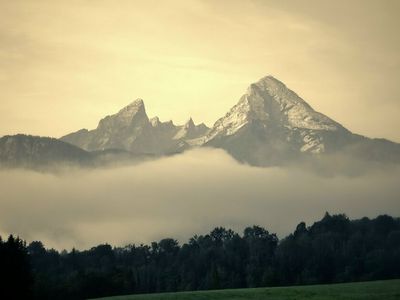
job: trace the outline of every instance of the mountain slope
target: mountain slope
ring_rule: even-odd
[[[400,144],[382,139],[372,139],[354,134],[337,122],[316,111],[295,93],[278,80],[271,76],[266,76],[255,83],[251,84],[239,101],[225,116],[216,121],[211,129],[203,124],[195,125],[191,118],[183,125],[175,125],[172,121],[162,122],[156,117],[149,119],[142,99],[137,99],[113,115],[107,116],[100,121],[96,129],[91,130],[83,129],[65,136],[59,140],[24,136],[5,137],[0,140],[0,160],[5,164],[42,164],[58,162],[71,162],[84,165],[104,165],[113,162],[121,163],[153,158],[162,155],[168,155],[182,152],[193,147],[214,147],[224,149],[239,161],[256,166],[284,165],[293,162],[319,162],[327,157],[331,162],[342,164],[353,161],[400,163]]]
[[[369,139],[352,133],[341,125],[328,117],[316,111],[295,93],[286,87],[283,83],[271,76],[267,76],[252,84],[234,107],[223,117],[218,120],[206,136],[204,146],[223,148],[238,160],[257,166],[263,166],[286,163],[295,160],[316,156],[341,153],[367,159],[382,160],[389,159],[384,153],[388,154],[392,160],[399,161],[400,155],[400,148],[398,144],[387,141]]]
[[[5,167],[29,167],[46,166],[54,164],[66,164],[89,165],[92,160],[92,155],[89,153],[77,147],[54,138],[29,136],[20,134],[18,135],[0,137],[0,166]]]
[[[128,151],[117,149],[111,149],[89,152],[70,144],[54,138],[33,136],[19,134],[12,136],[5,136],[0,139],[0,168],[12,168],[16,167],[21,168],[45,169],[63,166],[98,167],[119,164],[130,164],[154,158],[154,156],[148,155],[140,155],[134,154]]]
[[[169,154],[180,152],[188,148],[191,141],[205,134],[208,128],[203,124],[196,126],[191,118],[184,126],[175,126],[172,121],[166,122],[161,122],[158,117],[149,119],[146,113],[144,103],[142,99],[137,99],[114,115],[108,116],[101,120],[96,129],[89,131],[85,129],[80,130],[62,137],[61,140],[70,143],[88,151],[111,149],[123,149],[135,153],[142,153],[158,155]]]

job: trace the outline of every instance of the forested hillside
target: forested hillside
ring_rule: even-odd
[[[299,224],[293,233],[279,241],[276,235],[259,226],[247,227],[242,234],[221,227],[213,229],[209,234],[192,237],[188,242],[181,245],[174,239],[166,238],[148,245],[128,245],[124,247],[113,247],[107,244],[100,245],[84,251],[76,250],[59,252],[53,249],[46,249],[40,241],[31,242],[28,246],[18,238],[11,237],[0,242],[0,256],[2,293],[8,296],[43,299],[80,299],[123,294],[253,287],[360,281],[395,278],[400,278],[400,219],[382,215],[374,219],[364,218],[350,221],[345,215],[331,215],[327,213],[321,220],[308,227],[303,222]]]

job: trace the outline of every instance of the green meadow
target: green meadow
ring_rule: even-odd
[[[171,293],[149,294],[118,296],[103,298],[109,300],[246,300],[244,299],[259,300],[263,299],[272,300],[301,300],[306,299],[323,300],[389,300],[400,299],[400,279],[395,280],[377,281],[366,282],[337,284],[287,287],[257,288],[221,290],[185,292]]]

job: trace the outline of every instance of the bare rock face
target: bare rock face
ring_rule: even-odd
[[[204,124],[196,126],[191,118],[185,125],[179,126],[174,125],[172,121],[162,122],[156,117],[149,119],[146,113],[144,103],[142,99],[137,99],[114,115],[108,116],[101,120],[97,128],[90,131],[83,129],[65,136],[60,139],[89,151],[112,149],[121,149],[137,153],[156,154],[160,155],[176,153],[186,149],[192,139],[195,139],[205,134],[208,129]]]
[[[279,165],[294,160],[313,157],[320,157],[326,154],[342,154],[359,158],[372,159],[377,161],[384,160],[388,157],[392,160],[400,162],[400,145],[389,141],[369,139],[352,133],[341,125],[323,114],[316,111],[294,92],[286,87],[283,83],[271,76],[266,76],[255,83],[251,84],[239,101],[227,114],[216,122],[204,139],[204,145],[225,149],[238,160],[257,166]]]
[[[372,139],[355,134],[323,114],[316,111],[294,92],[272,76],[267,76],[250,85],[236,105],[232,107],[226,115],[216,121],[211,129],[202,123],[197,126],[191,118],[183,125],[175,125],[172,121],[162,122],[158,117],[148,118],[143,100],[137,99],[113,115],[107,116],[100,121],[96,129],[91,130],[83,129],[58,139],[21,135],[0,137],[0,166],[39,166],[62,163],[90,166],[94,166],[117,163],[122,164],[151,159],[158,156],[178,153],[194,147],[214,147],[224,149],[239,161],[256,166],[282,165],[294,161],[314,162],[329,156],[339,160],[341,164],[354,160],[360,160],[368,162],[400,163],[400,144],[383,139]]]
[[[92,157],[90,153],[77,147],[54,138],[29,136],[27,135],[18,134],[18,135],[0,137],[0,167],[22,167],[33,168],[39,166],[48,166],[52,164],[72,164],[88,166],[92,161]]]
[[[337,153],[368,160],[381,161],[400,162],[400,148],[399,144],[384,140],[370,139],[353,133],[325,115],[316,111],[305,101],[283,83],[271,76],[267,76],[250,85],[245,93],[226,115],[215,122],[214,126],[210,129],[205,124],[195,125],[191,118],[183,125],[176,125],[171,121],[161,122],[158,117],[148,118],[143,101],[139,98],[115,114],[102,119],[96,129],[90,130],[83,129],[65,136],[61,140],[70,143],[88,151],[95,151],[111,149],[120,149],[138,154],[165,155],[181,152],[192,147],[204,146],[222,148],[238,160],[256,166],[280,165],[294,160],[314,158]]]

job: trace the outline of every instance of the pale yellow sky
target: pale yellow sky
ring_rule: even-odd
[[[108,114],[114,113],[137,97],[144,98],[149,117],[157,115],[163,120],[173,119],[175,123],[182,123],[192,115],[196,123],[203,121],[210,125],[236,103],[249,84],[268,74],[272,74],[294,90],[315,108],[341,123],[352,131],[373,137],[384,137],[400,142],[400,47],[399,20],[400,0],[355,1],[301,0],[293,1],[242,0],[212,1],[189,0],[173,1],[52,1],[17,1],[0,0],[0,135],[22,133],[57,137],[82,128],[95,128],[99,119]]]

